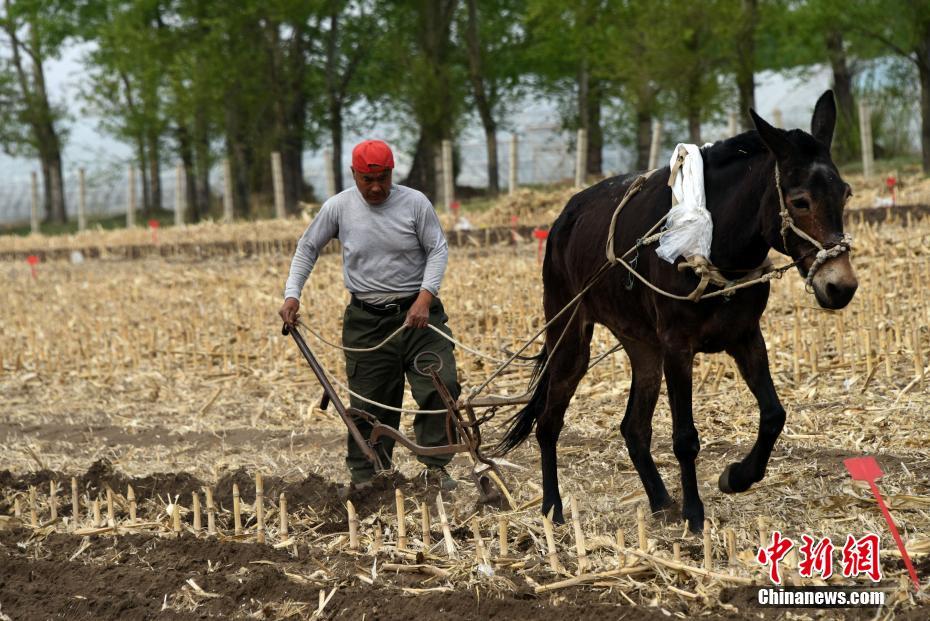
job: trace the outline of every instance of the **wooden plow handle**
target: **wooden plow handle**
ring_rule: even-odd
[[[384,470],[384,466],[377,453],[363,436],[355,423],[354,415],[364,418],[374,419],[372,415],[353,408],[347,409],[327,377],[322,367],[306,343],[302,336],[296,328],[284,324],[282,328],[282,335],[290,334],[320,383],[324,391],[324,398],[321,404],[322,408],[327,401],[332,402],[341,419],[347,427],[352,438],[368,460],[372,463],[376,471]]]

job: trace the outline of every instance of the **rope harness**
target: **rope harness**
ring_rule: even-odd
[[[623,257],[617,257],[614,248],[614,239],[617,221],[622,210],[633,196],[638,193],[655,170],[651,170],[638,176],[631,184],[612,215],[606,250],[607,263],[611,265],[620,264],[633,276],[655,292],[671,299],[696,302],[701,300],[720,296],[729,297],[737,290],[779,278],[787,271],[796,266],[811,253],[806,253],[794,261],[776,269],[767,257],[761,264],[736,280],[725,278],[720,269],[713,265],[707,257],[696,255],[689,257],[678,265],[679,272],[691,269],[700,280],[694,290],[689,295],[678,295],[655,286],[637,272],[635,266],[623,260],[631,253],[660,239],[667,231],[654,232],[656,228],[666,221],[668,214],[664,215]],[[814,275],[826,261],[851,250],[852,237],[844,233],[840,241],[827,248],[796,225],[790,214],[782,191],[780,170],[777,161],[775,167],[775,184],[779,200],[779,210],[781,222],[781,234],[785,250],[788,251],[787,236],[789,230],[815,247],[817,253],[805,279],[805,288],[810,293]],[[668,184],[672,186],[684,159],[680,153],[671,169]],[[706,288],[711,285],[719,286],[719,290],[706,293]]]
[[[780,170],[776,161],[775,168],[775,183],[778,194],[780,206],[781,226],[780,231],[784,246],[785,252],[788,252],[787,234],[790,229],[795,234],[811,244],[817,249],[817,253],[805,280],[805,289],[808,293],[812,292],[813,277],[823,264],[828,260],[851,250],[852,238],[849,234],[844,233],[840,241],[827,248],[796,225],[789,214],[780,181]]]

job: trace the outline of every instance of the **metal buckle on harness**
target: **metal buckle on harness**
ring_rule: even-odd
[[[635,283],[634,282],[632,274],[632,270],[636,269],[638,261],[638,250],[629,263],[631,270],[627,270],[627,283],[624,285],[626,290],[632,290]]]

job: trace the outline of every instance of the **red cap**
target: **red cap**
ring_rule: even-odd
[[[385,142],[378,140],[365,140],[354,147],[352,155],[352,165],[353,169],[359,172],[373,172],[385,169],[393,169],[394,165],[394,161],[392,152],[390,148]]]

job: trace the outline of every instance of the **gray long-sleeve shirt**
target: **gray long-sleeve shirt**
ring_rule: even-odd
[[[422,288],[437,296],[447,262],[448,248],[440,223],[430,202],[421,192],[401,185],[393,185],[386,202],[376,206],[369,205],[355,186],[349,188],[327,200],[299,240],[290,268],[284,294],[285,298],[300,298],[300,293],[323,247],[334,237],[342,243],[344,282],[347,290],[370,302],[377,303],[406,295],[412,295]]]

